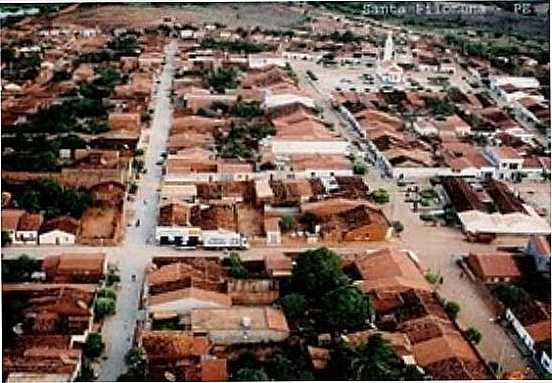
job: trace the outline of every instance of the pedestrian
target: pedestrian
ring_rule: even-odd
[[[441,276],[439,280],[439,284],[441,284],[442,285],[444,281],[444,278]]]

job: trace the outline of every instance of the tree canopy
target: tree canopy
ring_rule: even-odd
[[[315,250],[309,250],[302,253],[298,256],[296,265],[293,270],[292,279],[292,284],[296,291],[304,293],[306,297],[319,298],[321,293],[331,291],[335,289],[349,284],[349,278],[345,275],[341,269],[340,260],[336,253],[326,248],[320,248]]]

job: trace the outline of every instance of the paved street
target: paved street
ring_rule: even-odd
[[[148,148],[145,155],[145,166],[147,173],[143,176],[135,204],[135,219],[139,219],[141,223],[139,227],[133,226],[127,228],[125,240],[121,247],[105,248],[111,262],[116,262],[120,270],[121,280],[117,302],[117,313],[106,321],[102,329],[103,337],[107,345],[105,354],[107,358],[102,362],[99,380],[104,381],[115,381],[123,372],[125,368],[124,357],[131,345],[135,328],[136,320],[139,316],[138,307],[145,266],[151,261],[151,246],[146,244],[146,239],[153,234],[156,220],[158,195],[157,188],[161,179],[161,168],[156,163],[160,155],[164,151],[171,123],[172,109],[169,97],[173,75],[173,65],[175,50],[175,45],[173,41],[166,49],[167,61],[161,76],[161,82],[154,99],[155,110],[151,127],[151,135]],[[136,275],[136,281],[132,281],[132,275]]]

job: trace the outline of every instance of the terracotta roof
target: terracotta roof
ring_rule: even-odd
[[[18,231],[38,231],[43,223],[43,217],[41,214],[37,214],[25,213],[20,217],[19,222],[17,228]]]
[[[311,154],[296,154],[290,156],[290,165],[293,170],[298,171],[302,171],[312,169],[348,170],[352,168],[352,164],[349,159],[342,155],[333,155]]]
[[[376,211],[380,211],[380,208],[373,204],[363,200],[352,200],[341,198],[335,198],[314,202],[306,203],[301,206],[301,210],[303,213],[310,212],[320,217],[338,215],[336,214],[344,213],[360,206],[366,206],[372,210]]]
[[[264,229],[265,233],[272,232],[280,232],[279,221],[280,221],[279,217],[265,217],[264,220]]]
[[[85,272],[92,273],[103,273],[106,260],[106,257],[104,253],[64,253],[64,254],[46,257],[43,262],[43,270],[47,272],[62,273],[72,272],[77,273]]]
[[[528,332],[536,343],[545,342],[551,342],[551,328],[552,324],[550,319],[546,319],[548,320],[543,320],[533,324],[526,327],[527,332]]]
[[[140,113],[124,113],[114,112],[109,114],[108,118],[108,122],[112,130],[140,131]]]
[[[479,359],[466,340],[465,341],[459,333],[454,335],[446,335],[438,337],[422,342],[415,344],[413,347],[415,359],[420,366],[424,367],[439,361],[450,359],[457,359],[477,362]]]
[[[40,232],[43,233],[49,232],[55,230],[59,230],[67,233],[76,234],[78,230],[79,226],[79,221],[69,216],[65,216],[61,217],[58,217],[47,221],[43,223],[40,229]]]
[[[307,349],[314,369],[319,370],[323,370],[327,367],[330,357],[330,351],[324,348],[311,346],[308,346]]]
[[[223,306],[230,307],[232,302],[230,296],[217,292],[190,287],[192,288],[185,288],[157,294],[149,296],[148,301],[149,306],[157,305],[178,300],[189,299],[202,301],[206,301]]]
[[[17,229],[20,218],[25,214],[25,210],[19,209],[2,209],[1,214],[1,230],[11,230],[16,231]]]
[[[147,355],[149,361],[154,361],[159,359],[166,360],[178,360],[193,356],[201,356],[207,354],[211,348],[207,337],[198,336],[194,336],[187,332],[181,331],[154,331],[144,330],[141,334],[141,341]]]
[[[414,262],[405,252],[391,248],[386,248],[364,255],[357,259],[354,264],[363,281],[360,287],[362,291],[367,292],[371,290],[380,289],[402,290],[412,288],[430,291],[430,287],[419,269]]]
[[[270,307],[264,306],[249,307],[243,306],[235,306],[228,308],[206,309],[199,309],[193,310],[191,315],[192,331],[196,332],[226,330],[238,330],[243,328],[242,321],[245,316],[251,320],[249,328],[253,330],[270,330],[289,333],[289,330],[286,319],[282,311]]]
[[[498,277],[502,278],[506,277],[511,278],[518,278],[522,276],[522,273],[516,261],[516,256],[509,253],[503,253],[498,252],[494,253],[471,253],[468,258],[468,263],[475,273],[482,278],[489,278]]]
[[[266,255],[264,258],[265,269],[270,273],[275,272],[286,272],[291,274],[293,267],[292,261],[290,258],[283,255]]]
[[[200,364],[200,369],[201,381],[206,382],[223,382],[228,380],[227,363],[226,359],[223,359],[202,357]]]
[[[190,210],[188,206],[182,203],[170,203],[160,208],[159,215],[158,226],[186,226],[189,222],[189,218]]]
[[[512,147],[506,146],[499,146],[501,147],[497,147],[490,149],[501,159],[520,159],[522,158],[516,149]]]

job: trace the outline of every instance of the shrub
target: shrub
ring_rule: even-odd
[[[404,225],[399,221],[393,221],[391,224],[396,233],[401,233],[404,229]]]
[[[429,284],[435,285],[439,280],[439,275],[435,273],[430,270],[428,270],[425,274],[425,278]]]
[[[98,298],[95,303],[94,308],[94,312],[97,317],[102,318],[109,315],[113,315],[116,311],[116,304],[115,300],[108,298]]]
[[[453,301],[450,301],[446,303],[444,308],[446,313],[453,319],[456,319],[461,309],[459,304]]]
[[[365,165],[359,163],[355,163],[353,166],[353,170],[354,174],[359,175],[363,175],[365,174],[367,170]]]
[[[295,227],[295,221],[292,216],[288,215],[284,215],[286,216],[282,216],[279,222],[281,228],[284,232],[288,232],[294,229]]]
[[[390,197],[388,192],[384,189],[379,189],[371,193],[371,197],[376,203],[380,204],[384,204],[389,202],[390,201]]]
[[[238,254],[234,252],[230,254],[229,259],[229,268],[230,266],[229,272],[232,278],[240,279],[244,279],[248,277],[248,270],[244,267]]]
[[[111,288],[103,288],[99,290],[97,295],[99,299],[100,298],[108,298],[114,300],[116,300],[117,296],[116,292]]]
[[[479,344],[482,338],[482,334],[476,329],[472,327],[471,327],[466,330],[465,334],[468,340],[475,344]]]
[[[83,351],[86,356],[90,358],[96,358],[100,356],[105,346],[103,342],[101,334],[96,332],[91,332],[87,336]]]

